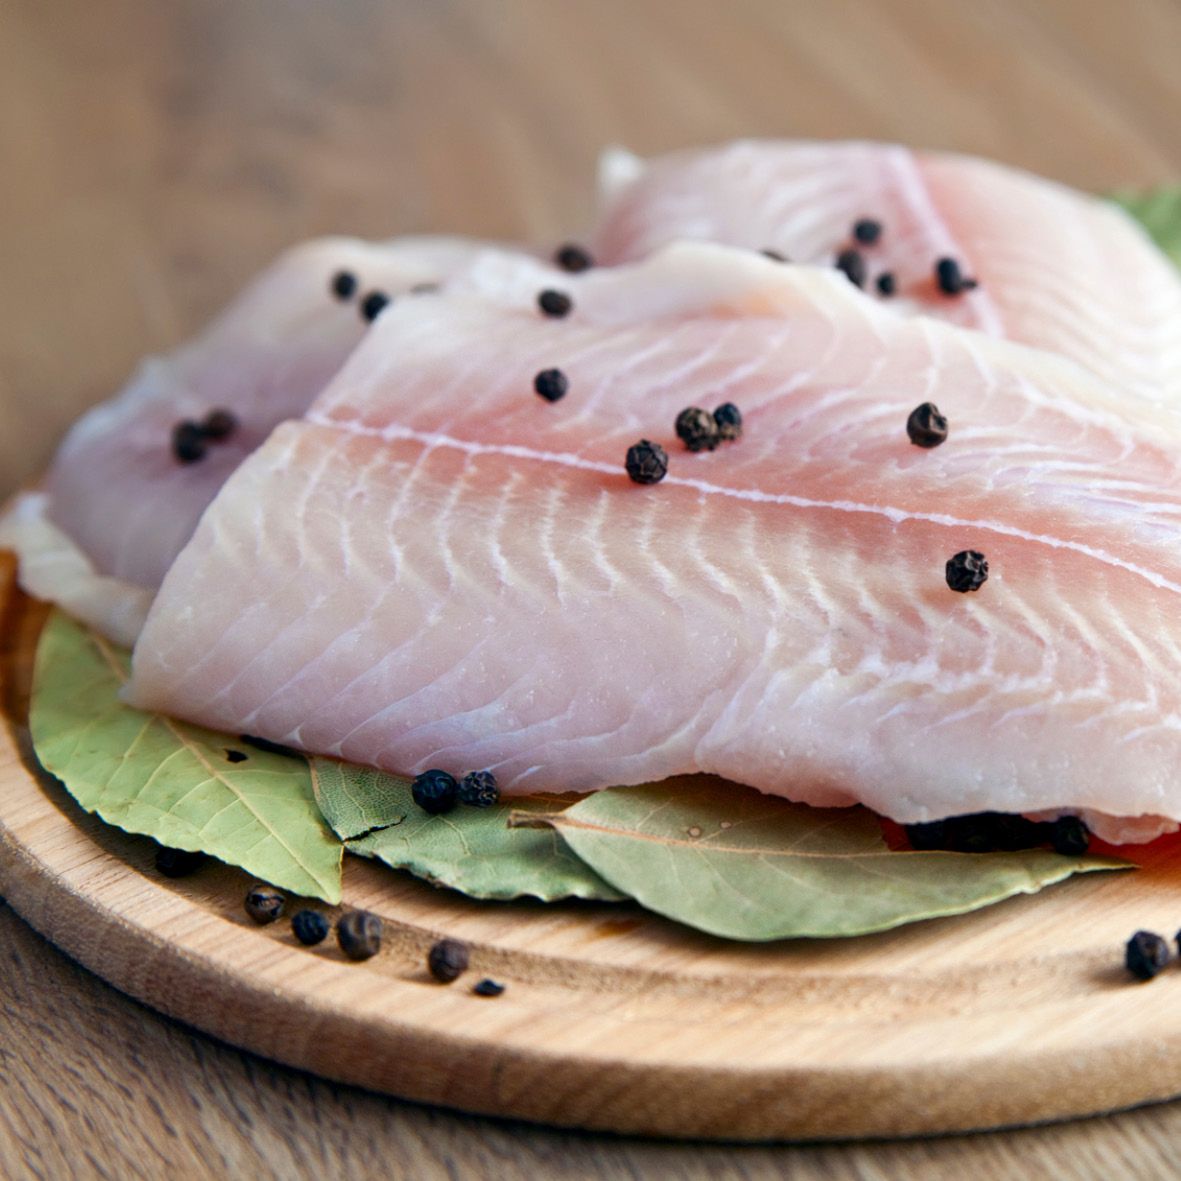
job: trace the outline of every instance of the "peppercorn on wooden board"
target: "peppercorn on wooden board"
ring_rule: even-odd
[[[1122,967],[1123,942],[1140,926],[1171,935],[1181,921],[1181,841],[1170,838],[1142,851],[1138,873],[1091,875],[979,913],[855,939],[742,946],[699,935],[626,905],[479,903],[357,859],[347,860],[344,904],[380,913],[387,930],[382,954],[362,964],[346,960],[332,941],[310,950],[296,943],[286,922],[256,927],[242,909],[250,879],[231,867],[210,866],[189,879],[168,880],[153,871],[154,845],[86,816],[34,763],[25,725],[31,659],[44,610],[14,590],[7,567],[2,593],[5,729],[0,736],[0,890],[27,921],[100,976],[165,1013],[260,1054],[327,1076],[427,1102],[563,1125],[675,1136],[746,1139],[890,1136],[1001,1126],[1078,1116],[1181,1094],[1181,969],[1173,967],[1148,985],[1131,983]],[[442,934],[470,943],[472,966],[456,983],[438,985],[425,970],[426,950]],[[508,986],[496,999],[475,996],[472,987],[487,975]]]

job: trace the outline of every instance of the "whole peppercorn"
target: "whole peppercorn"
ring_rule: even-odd
[[[173,427],[171,443],[174,457],[179,461],[186,464],[196,462],[204,458],[207,452],[207,440],[200,424],[191,420],[183,420]]]
[[[840,252],[837,256],[835,264],[857,288],[864,288],[867,277],[867,269],[864,257],[858,249],[850,248]]]
[[[368,322],[373,322],[377,317],[390,303],[390,297],[381,291],[373,291],[366,295],[360,304],[360,312],[363,319]]]
[[[942,257],[935,263],[935,276],[938,287],[946,295],[958,295],[977,286],[977,281],[964,275],[958,261],[949,257]]]
[[[342,301],[346,301],[352,298],[357,291],[358,283],[356,276],[348,271],[339,271],[331,278],[330,289],[332,294]]]
[[[718,429],[719,437],[723,440],[731,441],[741,437],[743,422],[741,412],[735,404],[727,402],[716,408],[713,416]]]
[[[883,272],[876,278],[876,286],[879,293],[884,297],[892,297],[896,292],[896,278],[893,272]]]
[[[715,449],[720,441],[718,425],[713,415],[706,410],[698,407],[688,407],[679,413],[675,421],[675,432],[690,452]]]
[[[497,804],[500,798],[499,790],[496,779],[493,773],[487,770],[467,773],[458,784],[458,798],[461,804],[478,807],[488,807]]]
[[[569,295],[553,289],[545,289],[539,293],[537,300],[540,310],[547,316],[558,318],[565,317],[572,309],[573,303]]]
[[[155,854],[155,867],[163,876],[174,879],[188,876],[200,869],[208,858],[203,852],[182,850],[160,845]]]
[[[948,435],[948,419],[939,412],[935,403],[925,402],[916,407],[907,418],[906,429],[911,442],[917,446],[927,449],[933,448],[945,441]]]
[[[882,232],[882,225],[877,219],[863,218],[856,221],[853,226],[853,236],[856,241],[864,245],[874,245],[879,239]]]
[[[244,905],[247,913],[257,924],[264,925],[276,921],[282,914],[285,907],[286,898],[283,893],[266,884],[258,883],[251,887],[246,896]]]
[[[383,929],[383,923],[379,916],[365,911],[352,911],[341,916],[337,923],[337,938],[339,946],[346,956],[355,961],[362,961],[373,957],[380,951]]]
[[[668,469],[668,457],[664,449],[657,444],[645,439],[642,439],[628,449],[625,460],[626,472],[634,482],[641,484],[655,484],[664,478]]]
[[[497,997],[504,993],[506,986],[489,978],[485,978],[478,982],[472,989],[473,994],[482,997]]]
[[[219,441],[229,437],[236,429],[238,425],[238,418],[231,412],[224,409],[216,409],[209,413],[201,425],[201,430],[207,439]]]
[[[326,937],[330,929],[330,925],[327,919],[321,912],[310,909],[302,909],[293,916],[291,923],[292,931],[296,939],[305,946],[312,946],[321,943]]]
[[[975,592],[982,586],[987,579],[989,570],[988,563],[984,555],[978,551],[966,550],[956,554],[945,563],[945,576],[949,588],[960,593]]]
[[[1125,952],[1125,966],[1134,977],[1142,981],[1152,980],[1168,963],[1170,959],[1169,947],[1162,937],[1152,932],[1142,930],[1136,932],[1127,942]]]
[[[412,783],[412,798],[419,807],[430,814],[439,814],[451,811],[457,804],[458,786],[454,777],[445,771],[437,769],[430,769],[415,777]]]
[[[534,389],[537,394],[547,401],[553,403],[563,398],[568,391],[568,378],[558,367],[539,371],[534,380]]]
[[[555,253],[554,259],[557,266],[570,273],[577,273],[585,271],[593,266],[593,258],[585,249],[575,243],[568,243],[561,246]]]
[[[1050,840],[1054,851],[1065,856],[1078,857],[1087,854],[1090,844],[1090,833],[1084,822],[1078,816],[1062,816],[1050,823]]]
[[[451,983],[467,970],[469,963],[469,949],[465,943],[452,939],[443,939],[432,945],[427,956],[428,969],[433,977],[441,983]]]

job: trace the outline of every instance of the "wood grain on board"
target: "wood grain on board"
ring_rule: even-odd
[[[0,15],[0,481],[5,493],[41,469],[59,435],[84,406],[115,389],[141,355],[174,346],[286,243],[326,230],[378,235],[439,229],[550,242],[578,230],[590,216],[595,154],[612,141],[646,152],[749,134],[880,137],[988,154],[1094,190],[1180,178],[1181,6],[1173,0],[956,0],[792,0],[549,0],[361,0],[292,4],[285,0],[107,0],[102,4],[2,0]],[[690,1147],[595,1137],[460,1117],[335,1086],[235,1051],[146,1011],[72,965],[6,912],[0,962],[0,1171],[6,1176],[320,1175],[449,1176],[935,1176],[962,1169],[979,1175],[1170,1176],[1181,1115],[1178,1104],[1066,1127],[906,1144],[787,1149]],[[1093,943],[1087,960],[1038,977],[1040,950],[1012,957],[1025,1001],[1099,966]],[[638,971],[653,933],[637,928],[598,940],[618,980]],[[1116,1028],[1172,986],[1161,981],[1141,993],[1104,985]],[[1136,1046],[1159,1093],[1171,1086],[1169,1047],[1153,1037]],[[755,982],[782,956],[754,949],[740,957]],[[561,982],[524,982],[520,992],[563,996]],[[241,938],[258,934],[219,914],[215,926]],[[676,952],[678,965],[699,972],[698,952]],[[848,1000],[850,969],[827,1004]],[[982,915],[968,952],[995,921]],[[1163,898],[1162,929],[1179,923]],[[478,1021],[513,1023],[490,1007]],[[995,1002],[995,980],[972,1003]],[[162,915],[186,889],[159,898]],[[98,929],[76,934],[102,946]],[[1137,909],[1134,926],[1158,917]]]

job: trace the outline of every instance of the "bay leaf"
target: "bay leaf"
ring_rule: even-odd
[[[919,920],[967,912],[1021,893],[1031,893],[1076,873],[1130,867],[1130,863],[1099,856],[1067,857],[1043,850],[983,854],[889,851],[875,815],[862,808],[831,810],[799,805],[708,777],[691,776],[652,785],[598,791],[557,814],[514,816],[513,824],[545,824],[557,830],[570,848],[608,882],[649,909],[707,933],[740,940],[763,941],[792,937],[850,936],[888,929]]]
[[[285,890],[335,903],[340,902],[342,846],[325,824],[317,807],[306,761],[253,749],[222,734],[130,708],[117,696],[128,676],[130,655],[56,610],[47,620],[38,644],[30,709],[30,731],[38,758],[85,810],[128,832],[143,834],[173,848],[204,852]],[[230,762],[229,751],[247,754],[244,760]]]
[[[410,793],[411,781],[376,769],[312,755],[309,760],[314,795],[323,817],[339,838],[348,841],[361,837],[377,829],[402,823],[415,807]]]
[[[413,803],[410,780],[368,768],[317,758],[311,761],[316,796],[325,817],[352,853],[371,858],[475,898],[506,900],[530,895],[546,902],[570,897],[614,902],[623,896],[583,863],[551,829],[509,828],[508,821],[512,810],[530,815],[553,814],[570,804],[576,797],[538,794],[487,808],[461,806],[443,815],[430,815]]]
[[[1113,199],[1142,224],[1157,244],[1177,265],[1181,267],[1181,186],[1167,186],[1144,191],[1124,191],[1114,194]]]

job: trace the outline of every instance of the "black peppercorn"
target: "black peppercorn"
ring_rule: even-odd
[[[868,218],[861,218],[854,223],[852,232],[855,240],[864,245],[874,245],[879,239],[882,232],[882,225],[879,221]]]
[[[555,252],[554,258],[556,265],[567,272],[576,273],[585,271],[593,265],[593,260],[591,256],[584,248],[572,243],[566,243]]]
[[[907,418],[906,429],[911,442],[917,446],[928,449],[933,448],[945,441],[948,435],[948,422],[946,417],[941,415],[936,405],[930,402],[925,402],[916,407]]]
[[[437,942],[430,948],[427,959],[428,968],[431,975],[441,983],[451,983],[466,971],[469,965],[469,949],[465,943],[452,939],[444,939]]]
[[[858,249],[850,248],[840,252],[836,259],[836,267],[843,272],[850,281],[859,288],[864,288],[867,276],[867,270],[864,257]]]
[[[440,814],[450,811],[456,806],[458,794],[458,786],[455,778],[444,770],[430,769],[415,777],[412,783],[412,798],[419,807],[430,814]]]
[[[1018,814],[985,812],[950,817],[937,821],[904,826],[913,850],[942,850],[966,853],[985,853],[999,851],[1013,851],[1034,848],[1048,840],[1048,826],[1030,820]]]
[[[950,589],[962,593],[978,591],[987,579],[989,570],[988,563],[984,555],[978,551],[966,550],[956,554],[945,563],[945,578]]]
[[[565,317],[572,309],[573,303],[569,295],[553,289],[546,289],[539,293],[537,300],[540,310],[547,316],[558,318]]]
[[[331,293],[343,302],[351,299],[356,292],[358,285],[357,277],[349,271],[340,271],[333,276],[330,285]]]
[[[207,858],[203,852],[183,850],[162,846],[156,850],[155,863],[156,870],[166,877],[175,879],[191,875],[204,865]]]
[[[561,399],[568,391],[568,379],[561,369],[554,368],[539,371],[534,380],[534,391],[547,401],[552,403]]]
[[[337,923],[337,938],[340,948],[349,959],[361,961],[371,958],[380,951],[383,929],[383,923],[379,916],[363,911],[352,911],[341,916]]]
[[[231,412],[224,409],[216,409],[209,413],[201,425],[202,432],[207,439],[219,441],[228,437],[234,432],[238,425],[238,418]]]
[[[377,317],[390,303],[390,297],[381,291],[373,291],[365,296],[360,305],[360,311],[362,318],[368,322],[373,322]]]
[[[249,756],[244,752],[230,748],[226,748],[226,760],[231,763],[236,764],[247,760]]]
[[[191,420],[184,420],[174,425],[172,433],[172,451],[175,458],[183,463],[192,463],[203,459],[207,452],[207,440],[200,424]]]
[[[876,286],[879,293],[884,297],[892,297],[896,292],[896,278],[893,272],[883,272],[876,278]]]
[[[473,987],[472,992],[476,995],[482,997],[497,997],[504,993],[506,986],[489,978],[485,978],[480,981]]]
[[[738,407],[732,403],[725,403],[716,408],[713,416],[717,425],[719,437],[723,440],[731,441],[741,437],[743,421],[741,413]]]
[[[305,946],[313,946],[322,942],[326,937],[330,928],[328,920],[321,912],[310,909],[302,909],[293,916],[291,923],[292,931],[296,939]]]
[[[493,773],[487,770],[467,773],[458,784],[458,799],[462,804],[478,807],[488,807],[497,804],[500,798],[498,785]]]
[[[1061,816],[1050,824],[1050,841],[1055,852],[1065,856],[1076,857],[1083,856],[1088,852],[1090,844],[1090,833],[1084,822],[1078,816]]]
[[[245,910],[253,920],[261,925],[269,924],[281,917],[285,906],[286,898],[283,893],[266,884],[259,883],[251,887],[245,898]]]
[[[675,432],[690,452],[715,449],[720,441],[718,425],[713,415],[703,408],[689,407],[680,412],[675,421]]]
[[[664,449],[657,444],[642,438],[638,443],[631,446],[627,452],[625,462],[627,473],[634,482],[641,484],[655,484],[664,478],[668,469],[668,457]]]
[[[977,286],[977,281],[964,275],[958,261],[949,257],[942,257],[935,263],[935,275],[938,286],[943,293],[949,295],[958,295],[965,291],[973,289]]]
[[[1170,953],[1166,941],[1160,936],[1152,932],[1142,930],[1136,932],[1127,942],[1125,952],[1125,964],[1127,969],[1133,976],[1142,981],[1152,980],[1170,961]]]

